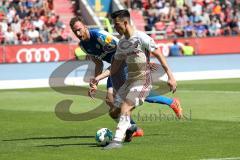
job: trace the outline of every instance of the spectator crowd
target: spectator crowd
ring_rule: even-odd
[[[68,41],[70,38],[65,30],[66,26],[61,22],[59,17],[54,11],[53,0],[1,0],[0,3],[0,44],[25,44],[42,43],[61,42]]]
[[[145,20],[145,31],[158,31],[164,33],[164,38],[170,37],[174,38],[181,37],[199,37],[229,35],[240,35],[240,0],[122,0],[127,7],[136,10],[140,10]],[[0,0],[0,44],[23,44],[44,43],[63,42],[71,40],[71,38],[66,31],[66,26],[61,21],[58,15],[54,11],[53,0]],[[154,37],[157,35],[153,33],[150,35]]]
[[[145,20],[145,31],[161,31],[165,33],[167,37],[199,37],[229,35],[239,35],[240,31],[240,0],[123,0],[123,3],[129,8],[136,10],[140,10]]]

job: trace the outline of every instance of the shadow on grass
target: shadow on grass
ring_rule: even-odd
[[[43,145],[33,146],[36,147],[58,147],[73,146],[83,146],[94,147],[98,147],[96,143],[76,143],[74,144],[53,144]]]
[[[61,136],[59,137],[35,137],[27,138],[15,139],[11,139],[1,140],[4,141],[18,141],[33,140],[41,140],[56,139],[75,139],[73,138],[79,139],[77,138],[82,139],[84,139],[91,138],[91,139],[95,137],[93,136]]]

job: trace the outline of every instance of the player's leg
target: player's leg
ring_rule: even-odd
[[[141,81],[137,81],[132,83],[124,83],[124,84],[119,90],[118,94],[121,99],[120,107],[121,109],[121,113],[117,127],[116,133],[114,137],[114,140],[107,146],[103,148],[106,149],[119,148],[122,146],[121,144],[123,140],[125,135],[127,136],[126,134],[128,129],[133,128],[133,130],[135,125],[130,123],[130,119],[132,111],[136,106],[141,105],[142,105],[145,98],[149,93],[151,88],[151,85],[146,83],[147,81],[143,83],[142,80]],[[130,136],[132,136],[133,132],[132,132]],[[135,130],[137,129],[135,126]]]
[[[106,100],[106,104],[110,107],[109,112],[110,117],[117,122],[118,122],[118,118],[119,120],[121,110],[119,106],[118,108],[116,104],[114,104],[114,102],[115,94],[113,88],[112,82],[110,76],[107,80],[107,91]],[[139,130],[140,131],[136,133],[136,136],[143,136],[143,131],[140,127]],[[131,117],[130,119],[130,123],[132,124],[136,124],[135,122]]]
[[[122,142],[125,136],[127,129],[128,129],[132,126],[130,122],[131,112],[131,111],[134,107],[133,103],[131,101],[125,100],[127,101],[122,102],[120,106],[121,110],[121,116],[120,114],[119,120],[115,134],[113,141],[108,145],[105,147],[103,148],[106,149],[121,148],[122,146]]]
[[[164,96],[160,95],[156,92],[155,91],[151,91],[149,95],[146,97],[145,101],[151,103],[155,103],[164,104],[170,106],[172,104],[173,100],[173,98],[171,98]]]
[[[150,93],[148,97],[146,97],[145,101],[151,103],[157,103],[167,105],[171,108],[172,108],[178,118],[181,118],[182,116],[182,110],[181,105],[179,99],[175,98],[170,98],[165,96],[159,95],[155,94],[157,93],[151,92]]]
[[[177,98],[170,98],[165,96],[159,95],[160,94],[154,91],[151,91],[149,95],[145,100],[146,102],[153,103],[157,103],[166,105],[173,109],[173,110],[178,118],[181,118],[182,116],[182,110],[180,102]],[[152,63],[151,62],[151,66],[154,68],[151,70],[152,82],[152,83],[156,83],[159,84],[159,80],[165,76],[166,75],[165,71],[162,66],[163,65]],[[167,89],[168,87],[166,84],[167,83],[164,83],[162,87],[163,90]],[[165,88],[166,86],[167,88]]]
[[[116,121],[118,121],[118,118],[120,113],[120,109],[115,107],[114,104],[114,98],[115,96],[113,88],[112,82],[110,77],[108,77],[107,82],[107,91],[105,103],[106,101],[106,103],[109,107],[109,114],[112,119]]]

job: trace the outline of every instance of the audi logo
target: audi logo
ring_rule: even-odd
[[[16,55],[16,59],[18,63],[27,62],[27,63],[34,62],[40,62],[44,61],[45,62],[49,62],[51,60],[58,61],[60,56],[60,55],[59,51],[55,48],[49,47],[51,48],[34,48],[26,49],[28,48],[23,48],[18,51]]]

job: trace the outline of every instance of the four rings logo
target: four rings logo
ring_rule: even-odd
[[[51,60],[58,61],[60,56],[60,55],[59,51],[55,48],[49,47],[51,48],[23,48],[18,51],[16,55],[16,59],[18,63],[27,62],[27,63],[34,62],[49,62]]]

